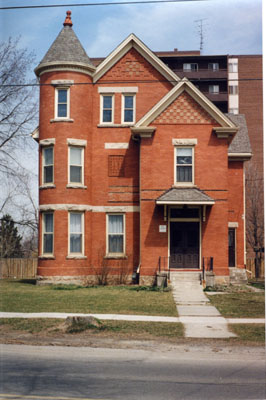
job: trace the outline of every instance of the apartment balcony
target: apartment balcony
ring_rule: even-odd
[[[205,96],[210,100],[215,103],[216,102],[227,102],[228,100],[228,94],[227,92],[211,93],[203,91],[202,91]]]
[[[208,70],[210,69],[204,70],[190,70],[192,71],[186,70],[187,71],[176,69],[173,71],[181,78],[186,77],[191,80],[197,79],[202,80],[208,81],[217,80],[226,80],[227,78],[227,70]]]

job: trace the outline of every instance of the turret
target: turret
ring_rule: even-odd
[[[90,254],[85,251],[83,227],[89,215],[85,212],[86,204],[90,204],[90,193],[91,189],[90,180],[90,159],[92,120],[92,78],[95,68],[89,58],[72,28],[71,12],[68,11],[61,31],[35,70],[40,82],[40,109],[39,132],[40,157],[39,168],[39,199],[40,213],[39,258],[38,274],[42,280],[55,281],[56,277],[77,275],[80,270],[80,276],[86,275],[86,268]],[[88,219],[85,226],[89,226]]]

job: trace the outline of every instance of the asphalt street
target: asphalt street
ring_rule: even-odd
[[[66,398],[75,399],[128,399],[132,400],[147,399],[164,399],[168,400],[177,399],[233,399],[253,399],[262,400],[266,398],[265,374],[265,356],[262,348],[241,348],[225,350],[203,347],[179,347],[151,348],[147,350],[140,350],[135,348],[119,349],[76,347],[31,346],[17,345],[1,345],[1,372],[0,399],[30,399],[49,400]]]

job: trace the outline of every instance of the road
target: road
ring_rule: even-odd
[[[1,345],[1,370],[0,399],[28,399],[49,400],[66,398],[75,399],[115,399],[144,400],[209,399],[252,399],[261,400],[266,398],[265,377],[265,364],[264,353],[261,348],[234,348],[230,350],[204,347],[172,346],[156,348],[140,349],[111,349],[105,348]]]

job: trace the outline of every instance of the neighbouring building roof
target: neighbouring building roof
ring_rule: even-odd
[[[36,75],[39,75],[42,70],[47,67],[52,65],[73,64],[83,66],[87,66],[91,68],[89,69],[95,70],[95,67],[91,61],[72,28],[71,13],[72,12],[68,11],[67,16],[63,25],[65,25],[35,70]]]
[[[248,134],[248,130],[246,120],[244,115],[242,114],[226,114],[229,118],[235,125],[239,127],[239,129],[235,136],[233,138],[229,146],[228,153],[230,154],[234,153],[239,154],[251,154],[252,152]]]
[[[210,205],[214,204],[214,199],[213,199],[207,195],[202,191],[196,188],[171,188],[157,198],[156,203],[159,204],[183,204],[206,205]]]

